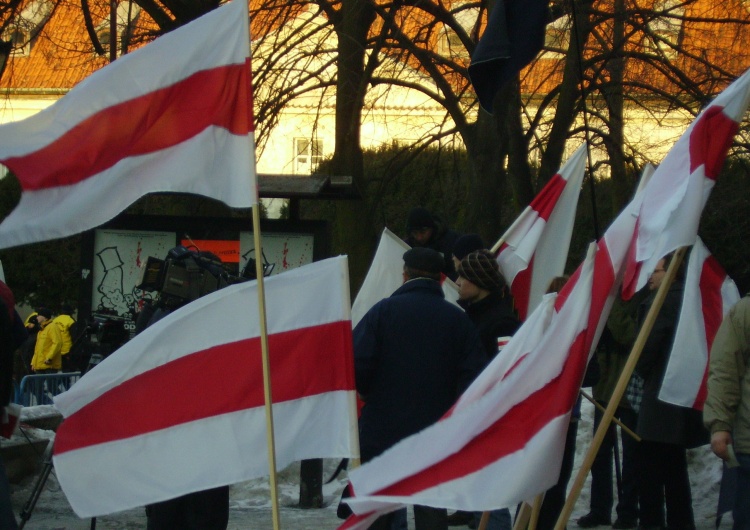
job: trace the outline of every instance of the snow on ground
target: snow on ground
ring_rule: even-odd
[[[336,508],[340,494],[346,482],[345,476],[331,484],[324,486],[325,508],[304,510],[296,507],[299,493],[299,465],[295,464],[278,474],[280,515],[280,528],[288,530],[335,530],[341,522],[336,516]],[[689,459],[694,511],[698,530],[713,530],[721,473],[721,463],[706,446],[689,452]],[[266,477],[232,486],[230,494],[230,517],[229,530],[273,530],[269,484]],[[79,520],[72,511],[53,474],[47,481],[46,486],[25,526],[26,530],[87,530],[92,528],[90,520]],[[147,521],[142,507],[128,511],[98,518],[96,522],[96,529],[144,529]],[[574,477],[583,459],[592,435],[593,407],[584,401],[582,416],[579,426]],[[36,481],[36,477],[26,479],[20,485],[12,486],[12,500],[15,512],[18,517],[30,497]],[[574,510],[572,521],[588,512],[590,479],[589,477]],[[338,462],[326,459],[324,466],[324,481],[330,475]],[[25,414],[43,415],[47,412],[41,407],[25,408]],[[52,437],[53,432],[33,430],[32,435],[36,437]],[[731,515],[727,514],[722,522],[721,529],[731,528]],[[568,527],[575,530],[576,526],[573,521]]]

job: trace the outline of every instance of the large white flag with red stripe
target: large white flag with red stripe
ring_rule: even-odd
[[[371,307],[381,300],[390,296],[403,284],[403,254],[411,247],[386,228],[382,232],[379,244],[365,279],[352,305],[352,324],[354,328]],[[441,282],[443,292],[447,301],[457,305],[458,295],[457,285],[447,277],[443,276]]]
[[[23,189],[20,204],[0,225],[0,248],[64,237],[98,226],[121,212],[138,198],[151,192],[181,192],[198,194],[219,200],[233,207],[249,207],[258,201],[254,162],[254,144],[247,2],[235,0],[127,55],[89,76],[54,105],[23,121],[0,126],[0,161],[17,176]]]
[[[497,259],[504,277],[509,284],[519,316],[523,320],[538,304],[553,278],[562,274],[565,268],[586,161],[586,146],[581,146],[524,210],[503,236]]]
[[[663,256],[680,247],[692,245],[695,240],[702,210],[721,170],[729,148],[750,102],[750,69],[718,96],[693,122],[673,147],[651,177],[646,187],[637,233],[623,284],[623,296],[629,297],[645,285],[656,264]]]
[[[59,481],[73,509],[81,518],[106,514],[268,474],[268,459],[257,304],[257,282],[251,282],[225,288],[192,302],[146,329],[84,376],[71,389],[55,398],[55,404],[65,417],[54,443],[54,464]],[[277,464],[281,468],[296,460],[325,457],[337,458],[358,456],[347,260],[340,256],[265,279]]]
[[[375,519],[408,503],[474,511],[483,511],[512,506],[547,489],[557,481],[566,431],[587,363],[608,316],[633,233],[637,208],[635,203],[620,215],[559,295],[547,295],[501,352],[466,391],[451,410],[437,423],[397,444],[377,458],[350,473],[354,496],[347,500],[355,513],[339,528],[350,530],[364,530]]]
[[[725,315],[740,299],[740,294],[735,284],[708,250],[699,237],[691,251],[688,263],[679,323],[675,335],[675,339],[665,372],[659,396],[660,400],[682,406],[702,410],[705,401],[709,354],[714,338]]]

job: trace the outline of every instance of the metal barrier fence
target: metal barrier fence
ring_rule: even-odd
[[[70,372],[66,373],[42,374],[24,376],[16,392],[14,402],[26,406],[53,404],[52,397],[61,393],[69,389],[81,376],[81,372]]]

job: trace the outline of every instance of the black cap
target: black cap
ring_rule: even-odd
[[[419,207],[415,207],[409,212],[407,220],[407,230],[410,231],[415,229],[428,228],[435,228],[435,222],[432,215],[425,208]]]
[[[444,262],[442,255],[438,252],[432,249],[424,247],[417,247],[409,250],[404,253],[403,257],[405,265],[409,268],[433,274],[440,274],[443,268]]]
[[[38,315],[44,316],[44,317],[48,319],[52,318],[52,312],[50,309],[46,308],[38,308],[36,311]]]
[[[485,248],[482,238],[477,234],[466,234],[458,238],[454,244],[453,255],[460,261],[468,254],[477,250],[480,250]]]

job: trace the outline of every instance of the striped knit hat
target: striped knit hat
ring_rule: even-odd
[[[499,266],[493,255],[487,250],[479,250],[470,253],[462,259],[458,268],[458,275],[470,281],[480,288],[490,291],[503,287],[506,283],[499,269]]]

